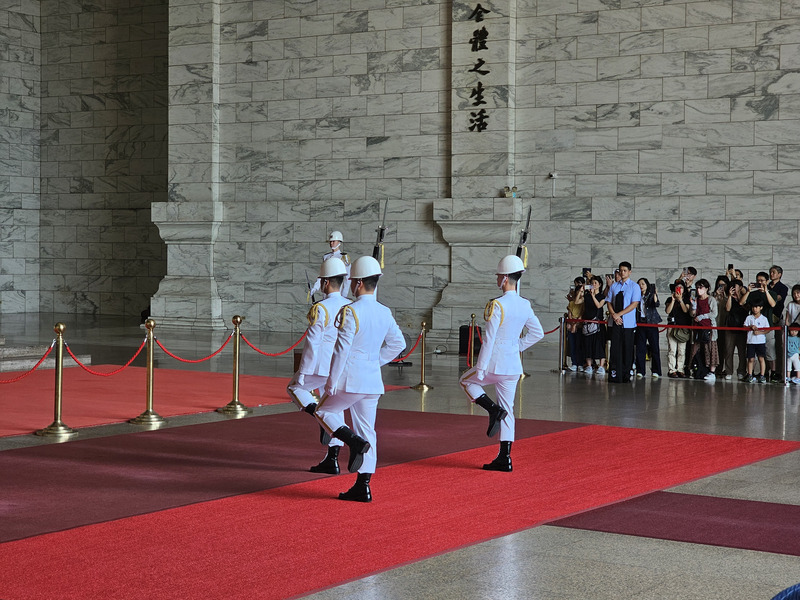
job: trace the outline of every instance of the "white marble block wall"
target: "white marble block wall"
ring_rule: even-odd
[[[139,315],[147,307],[166,269],[166,250],[150,217],[151,202],[166,199],[167,129],[166,55],[167,51],[166,0],[141,0],[132,5],[105,3],[90,6],[46,0],[41,5],[41,124],[40,297],[39,308],[42,312]]]
[[[39,304],[39,181],[40,80],[41,76],[40,27],[39,3],[32,0],[0,4],[0,312],[11,313],[36,312]]]

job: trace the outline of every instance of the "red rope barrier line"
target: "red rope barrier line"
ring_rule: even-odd
[[[717,326],[710,327],[698,325],[661,324],[641,323],[637,323],[636,327],[654,327],[659,328],[659,331],[664,331],[668,329],[688,329],[705,330],[709,329],[716,330],[747,331],[751,331],[750,327],[739,327]],[[607,324],[607,321],[601,320],[574,319],[571,318],[566,320],[567,323],[594,323]],[[768,327],[759,329],[760,332],[772,330],[777,331],[783,328],[775,325],[775,327]]]
[[[26,377],[35,371],[45,360],[52,350],[57,340],[53,340],[50,347],[46,351],[39,361],[28,371],[21,375],[11,379],[5,380],[0,380],[0,384],[5,384],[17,382]]]
[[[189,363],[199,363],[208,360],[212,358],[221,352],[227,345],[234,334],[232,332],[221,347],[213,353],[203,358],[194,360],[186,359],[180,357],[174,354],[168,350],[163,346],[159,340],[154,338],[157,345],[169,356],[173,358],[182,362]]]
[[[68,353],[76,363],[85,371],[93,375],[105,377],[111,376],[119,373],[129,366],[137,357],[145,346],[148,338],[145,338],[140,346],[130,360],[118,369],[107,373],[98,372],[91,369],[81,362],[73,353],[67,343],[64,344]]]
[[[420,333],[416,341],[416,342],[412,348],[405,356],[396,358],[391,361],[392,362],[399,362],[404,360],[414,352],[422,338],[422,333]]]
[[[284,355],[293,349],[305,338],[307,334],[307,329],[300,338],[291,346],[285,350],[281,352],[277,353],[268,353],[260,349],[255,346],[242,334],[241,339],[251,348],[257,352],[265,356],[272,356],[272,357]]]

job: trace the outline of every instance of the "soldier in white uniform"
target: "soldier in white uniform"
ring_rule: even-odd
[[[301,409],[313,416],[317,406],[314,391],[322,388],[328,377],[331,358],[338,331],[334,325],[334,321],[342,306],[350,302],[340,293],[341,285],[347,273],[346,265],[338,258],[331,258],[322,263],[319,274],[322,292],[326,295],[323,300],[312,305],[308,314],[309,327],[306,332],[306,338],[298,369],[287,388],[290,398]],[[337,439],[332,439],[327,431],[321,428],[321,442],[328,445],[326,457],[318,464],[310,468],[311,472],[334,474],[339,474],[338,455],[343,442]]]
[[[327,261],[330,258],[337,258],[343,261],[346,268],[346,275],[342,286],[343,296],[347,296],[349,285],[349,277],[351,265],[347,253],[341,250],[341,246],[343,242],[343,237],[341,231],[332,231],[329,237],[329,243],[331,251],[323,255],[323,261]],[[312,296],[321,289],[321,279],[318,278],[309,291],[310,296]]]
[[[509,254],[500,261],[497,271],[497,285],[503,290],[503,295],[488,302],[485,309],[484,317],[486,322],[482,345],[475,366],[466,371],[460,378],[460,384],[470,399],[489,412],[489,425],[486,436],[493,437],[500,430],[500,452],[492,462],[483,465],[483,469],[495,471],[512,471],[511,445],[515,438],[515,421],[513,410],[517,384],[522,372],[521,353],[544,337],[543,329],[528,300],[519,296],[516,290],[517,283],[525,270],[521,258]],[[484,392],[483,386],[494,383],[499,405],[492,401]],[[528,332],[521,338],[522,331],[526,328]]]
[[[351,473],[358,471],[356,482],[348,491],[339,494],[339,499],[364,502],[372,501],[369,484],[377,462],[375,424],[377,403],[384,390],[380,367],[395,358],[405,348],[405,340],[389,309],[378,302],[374,294],[378,279],[382,273],[379,263],[373,257],[365,256],[355,260],[351,273],[351,291],[356,299],[353,303],[343,306],[336,319],[339,331],[323,396],[315,413],[322,426],[334,436],[347,444],[350,452],[348,469]],[[344,425],[343,410],[350,408],[353,430]]]

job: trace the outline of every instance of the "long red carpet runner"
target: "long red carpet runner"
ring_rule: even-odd
[[[373,479],[374,502],[367,505],[337,501],[336,494],[350,486],[354,476],[324,477],[8,542],[0,545],[0,589],[7,600],[52,598],[85,600],[115,598],[236,599],[292,597],[440,553],[799,449],[800,443],[589,425],[523,438],[514,443],[514,473],[483,472],[478,466],[495,456],[496,445],[465,449],[380,467]],[[160,466],[182,459],[185,470],[197,473],[207,467],[207,458],[193,466],[191,444],[178,459],[173,453],[151,458],[150,479],[167,481],[173,474]],[[268,417],[263,417],[263,458],[274,452],[302,452],[303,447],[291,447]],[[416,439],[406,431],[404,443],[409,452],[437,428],[444,432],[453,415],[423,414],[432,424]],[[262,468],[245,458],[247,470],[285,470],[289,467],[267,461]],[[471,436],[479,440],[486,422],[484,417],[462,417],[473,421]],[[381,414],[384,446],[393,435],[391,419]],[[4,502],[1,523],[9,523],[19,506]],[[84,488],[84,503],[93,505],[97,490]],[[58,494],[51,494],[52,507],[59,503]],[[321,558],[329,550],[334,560]],[[221,496],[231,490],[224,484]]]

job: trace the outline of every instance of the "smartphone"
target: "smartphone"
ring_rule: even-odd
[[[608,273],[604,276],[609,279],[613,279],[614,275],[612,274],[608,274]]]
[[[675,288],[675,292],[680,296],[684,295],[683,294],[683,286],[681,285],[676,285]]]
[[[591,273],[591,268],[587,267],[584,267],[582,271],[583,276],[586,277],[587,273]]]
[[[586,285],[584,289],[585,291],[589,291],[593,290],[593,286],[590,285]]]
[[[734,264],[730,263],[728,265],[728,271],[734,270],[733,269],[733,265]]]

